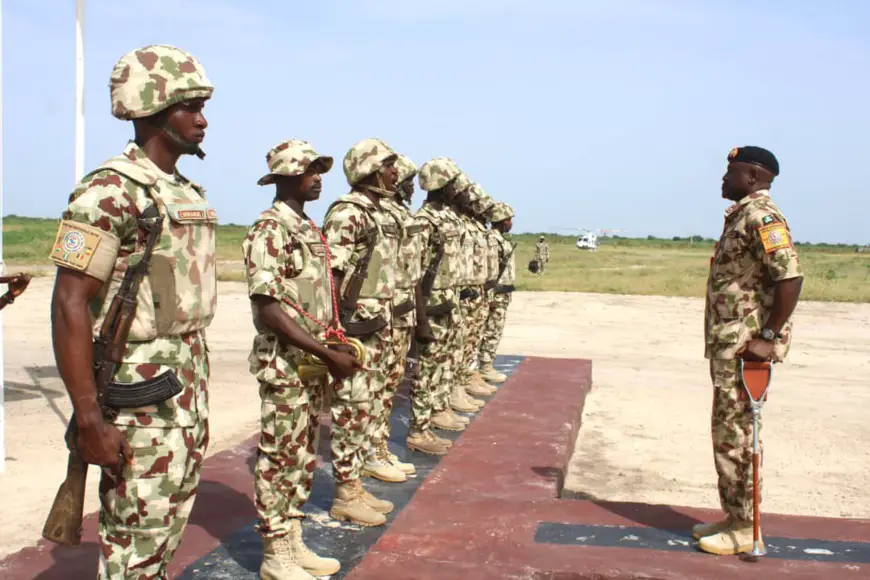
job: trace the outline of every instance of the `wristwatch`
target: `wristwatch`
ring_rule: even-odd
[[[775,332],[768,328],[764,328],[761,332],[761,338],[766,341],[773,342],[778,336]]]

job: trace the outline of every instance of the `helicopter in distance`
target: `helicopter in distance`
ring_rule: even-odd
[[[617,233],[626,231],[628,230],[610,229],[606,229],[600,228],[596,229],[582,228],[566,228],[560,227],[551,229],[559,230],[576,231],[580,232],[576,240],[575,245],[577,249],[581,250],[596,251],[599,243],[599,235],[602,237],[610,237]]]

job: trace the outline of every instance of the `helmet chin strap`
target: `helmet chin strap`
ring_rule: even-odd
[[[376,174],[377,186],[371,186],[367,185],[361,186],[361,188],[371,192],[378,196],[382,198],[390,198],[396,195],[396,191],[391,191],[385,188],[382,176],[379,170]]]
[[[184,154],[194,155],[201,159],[205,157],[204,151],[200,148],[199,144],[186,140],[173,129],[171,127],[167,121],[160,126],[160,129],[176,143],[180,146]]]

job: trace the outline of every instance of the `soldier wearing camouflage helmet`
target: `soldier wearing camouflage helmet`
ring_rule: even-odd
[[[332,204],[326,214],[323,230],[333,257],[332,266],[336,285],[340,290],[339,305],[343,330],[360,340],[366,348],[365,366],[367,370],[341,382],[336,386],[332,410],[332,439],[331,444],[336,491],[330,514],[335,519],[350,521],[365,526],[382,526],[394,507],[392,503],[375,497],[363,488],[360,478],[363,472],[389,482],[407,481],[407,475],[397,467],[381,459],[374,444],[380,418],[386,406],[387,373],[392,339],[392,301],[395,291],[399,244],[402,226],[384,206],[384,200],[395,195],[397,172],[395,165],[397,153],[381,140],[369,138],[355,144],[344,157],[343,169],[351,191]]]
[[[411,387],[411,413],[409,433],[406,442],[408,449],[434,455],[445,455],[452,444],[451,440],[439,437],[432,432],[432,427],[456,431],[464,429],[465,424],[452,414],[448,405],[449,389],[453,381],[450,352],[459,315],[455,288],[462,262],[459,229],[448,207],[456,195],[455,182],[460,172],[453,161],[444,157],[437,157],[422,165],[418,177],[420,187],[428,193],[427,199],[415,216],[413,223],[420,227],[420,240],[421,298],[425,300],[425,312],[432,334],[431,340],[419,341],[419,371],[413,379]]]
[[[336,559],[319,557],[305,546],[302,535],[303,506],[310,495],[316,465],[320,426],[319,418],[324,396],[330,382],[327,374],[309,377],[300,375],[299,369],[307,353],[321,360],[335,380],[345,379],[359,370],[361,364],[352,355],[327,348],[323,341],[339,331],[338,314],[334,307],[336,294],[330,270],[331,255],[321,232],[304,211],[305,203],[319,198],[322,188],[322,175],[332,169],[333,159],[317,153],[309,143],[296,139],[283,142],[272,148],[266,156],[269,172],[257,182],[261,185],[275,184],[276,192],[272,205],[259,216],[249,230],[242,246],[254,325],[257,332],[249,359],[251,372],[260,384],[261,410],[261,433],[254,473],[255,503],[259,518],[256,528],[264,539],[264,556],[260,571],[260,578],[280,580],[329,575],[337,573],[341,566]]]
[[[509,238],[514,211],[507,203],[497,202],[488,209],[486,214],[492,225],[490,232],[491,240],[495,242],[498,265],[498,270],[494,273],[490,270],[491,285],[489,311],[484,326],[478,356],[479,371],[483,379],[492,383],[500,383],[506,381],[506,376],[495,369],[493,364],[506,322],[506,316],[514,289],[515,273],[516,268],[514,255],[515,245]]]
[[[210,373],[205,333],[216,311],[215,236],[217,217],[202,188],[177,172],[176,163],[183,154],[203,155],[200,147],[207,125],[202,109],[214,90],[201,64],[187,52],[164,44],[137,49],[120,58],[111,75],[110,88],[113,116],[133,121],[135,136],[120,155],[110,159],[86,175],[70,196],[50,257],[58,267],[51,307],[54,350],[58,368],[73,405],[79,454],[86,463],[101,466],[99,535],[101,544],[99,578],[165,578],[192,509],[209,438],[207,387]],[[105,417],[96,397],[92,349],[95,332],[100,328],[126,269],[142,256],[146,216],[156,213],[162,218],[162,236],[152,254],[150,268],[139,289],[136,313],[113,381],[117,386],[143,390],[142,407],[120,408],[107,401],[111,411]],[[153,388],[155,378],[179,391],[174,397]]]

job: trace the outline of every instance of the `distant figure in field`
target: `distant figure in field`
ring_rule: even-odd
[[[541,236],[536,245],[536,260],[538,263],[538,274],[543,274],[545,270],[545,265],[549,260],[549,249],[544,236]]]
[[[703,551],[721,555],[730,555],[751,551],[753,543],[752,413],[742,384],[739,360],[783,362],[789,349],[792,331],[790,318],[799,298],[803,276],[787,222],[769,195],[770,186],[779,172],[779,163],[772,153],[762,148],[749,146],[733,149],[728,156],[729,163],[722,184],[722,197],[735,203],[726,210],[724,228],[713,257],[707,285],[705,320],[706,356],[710,361],[710,372],[714,388],[712,415],[712,437],[721,506],[728,518],[717,523],[695,525],[693,533]]]
[[[0,284],[5,283],[9,285],[7,292],[0,297],[0,310],[13,303],[15,299],[23,293],[30,283],[31,276],[25,273],[20,273],[10,276],[0,276]]]

